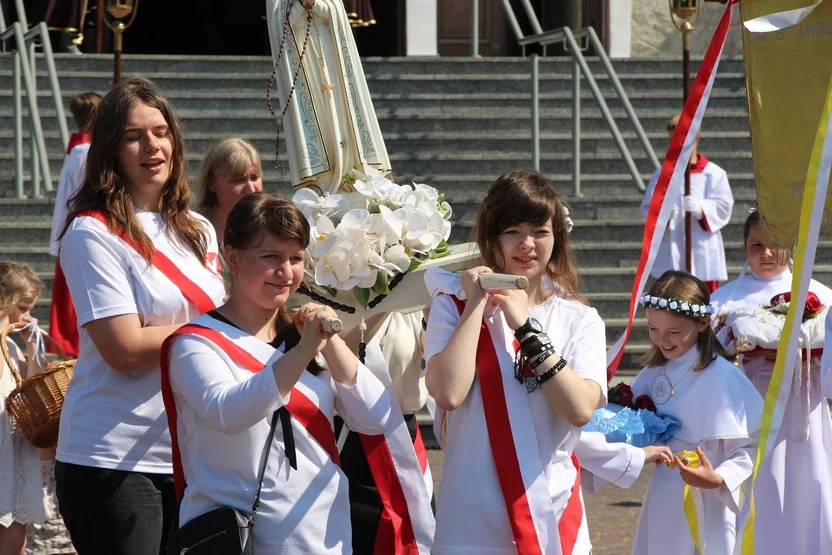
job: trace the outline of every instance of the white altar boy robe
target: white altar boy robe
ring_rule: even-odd
[[[812,361],[809,380],[802,380],[800,389],[791,391],[774,447],[761,466],[755,485],[755,555],[818,553],[832,553],[832,423],[828,406],[821,392],[820,361],[816,356]],[[732,312],[744,307],[757,307],[768,304],[773,297],[791,290],[792,273],[788,270],[779,276],[768,280],[752,274],[726,284],[713,294],[712,302],[717,308],[717,313]],[[770,383],[774,362],[761,356],[749,357],[741,356],[740,361],[744,371],[764,398]],[[812,279],[808,290],[816,294],[824,305],[832,304],[832,290]],[[720,339],[728,346],[733,342],[720,332]]]
[[[730,222],[734,202],[726,172],[716,164],[707,160],[704,155],[699,153],[697,163],[691,166],[691,196],[698,200],[703,210],[703,218],[692,222],[692,274],[704,281],[723,281],[728,279],[723,241],[720,230]],[[652,277],[659,278],[666,270],[685,270],[685,213],[680,205],[674,207],[651,273]],[[641,206],[642,215],[646,217],[660,171],[660,167],[653,175],[645,193]]]
[[[667,444],[674,453],[700,446],[716,471],[724,480],[723,486],[709,490],[692,488],[698,513],[699,541],[704,555],[723,555],[732,553],[736,540],[736,522],[744,503],[746,482],[752,473],[762,415],[763,400],[738,368],[719,356],[705,369],[695,372],[691,369],[698,359],[699,351],[695,345],[687,353],[661,367],[647,367],[640,372],[631,385],[634,397],[645,394],[652,395],[651,387],[658,375],[666,372],[675,392],[666,403],[658,405],[658,414],[676,418],[682,425]],[[633,555],[694,555],[696,550],[683,507],[684,484],[678,470],[659,465],[654,471],[644,499],[632,551]]]

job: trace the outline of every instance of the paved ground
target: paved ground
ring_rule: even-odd
[[[595,494],[586,494],[585,498],[593,547],[593,555],[630,555],[633,538],[643,497],[649,480],[649,472],[646,468],[644,473],[631,489],[623,489],[607,484]],[[443,455],[440,450],[429,450],[428,455],[434,481],[437,486],[441,475]]]

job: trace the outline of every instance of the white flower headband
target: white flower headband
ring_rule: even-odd
[[[714,314],[715,310],[710,304],[694,304],[683,300],[672,298],[665,298],[648,295],[643,295],[640,300],[640,303],[643,307],[664,310],[691,317],[705,317]]]

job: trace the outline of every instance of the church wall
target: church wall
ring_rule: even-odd
[[[632,35],[631,56],[641,58],[678,55],[681,59],[682,43],[680,34],[671,22],[668,0],[632,0],[632,22],[631,29]],[[699,1],[702,3],[700,20],[691,37],[691,51],[693,56],[703,56],[725,9],[723,4]],[[722,57],[734,57],[742,55],[742,41],[738,18],[733,23]],[[622,0],[610,0],[612,4]]]
[[[438,0],[407,0],[406,9],[406,56],[438,56]]]

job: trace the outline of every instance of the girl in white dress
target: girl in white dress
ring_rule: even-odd
[[[438,555],[557,555],[575,553],[576,542],[585,525],[580,496],[580,483],[573,451],[584,425],[598,407],[605,405],[606,373],[604,323],[579,293],[567,228],[565,203],[543,176],[533,171],[515,171],[500,176],[490,188],[479,211],[476,226],[477,239],[485,264],[459,275],[429,269],[424,280],[434,297],[426,334],[427,386],[439,409],[435,418],[446,423],[444,468],[437,494],[436,536],[432,552]],[[479,282],[482,275],[495,271],[529,278],[527,290],[485,291]]]
[[[274,555],[352,554],[348,482],[340,466],[332,422],[335,411],[356,431],[368,435],[385,433],[390,417],[391,400],[381,382],[356,357],[339,336],[325,332],[322,320],[337,317],[331,308],[308,303],[296,315],[283,306],[303,281],[304,253],[309,241],[309,223],[296,207],[284,199],[262,192],[243,197],[230,212],[225,230],[225,252],[234,285],[227,303],[190,322],[170,337],[163,350],[163,392],[174,445],[174,475],[180,500],[180,526],[214,509],[230,506],[250,516],[257,488],[272,416],[280,417],[271,444],[253,536],[253,553]]]
[[[30,444],[19,430],[15,431],[13,422],[5,407],[6,400],[17,384],[6,362],[2,360],[0,364],[0,554],[22,555],[26,540],[26,527],[31,524],[42,523],[46,517],[42,498],[40,463],[38,449]],[[41,291],[41,283],[36,274],[28,266],[3,260],[0,264],[0,330],[14,323],[35,321],[29,314]],[[34,342],[27,342],[27,357],[23,355],[11,338],[7,338],[7,345],[19,372],[24,379],[38,372]]]
[[[642,299],[653,345],[644,358],[645,367],[630,385],[634,396],[649,395],[657,407],[659,415],[674,417],[682,425],[667,444],[674,453],[675,469],[664,466],[657,467],[651,478],[640,515],[632,555],[664,555],[670,551],[676,555],[723,555],[732,553],[736,540],[736,523],[743,504],[745,482],[751,476],[762,414],[762,399],[753,386],[737,367],[725,358],[728,354],[710,327],[710,297],[705,283],[685,272],[668,271],[659,278]],[[697,513],[698,537],[694,538],[684,510],[686,484],[690,489]],[[679,455],[683,451],[695,451],[701,462],[698,467],[686,464]]]
[[[820,353],[813,353],[809,372],[790,393],[779,432],[772,450],[763,462],[755,484],[755,553],[759,555],[790,553],[832,553],[832,423],[828,406],[821,392]],[[750,274],[722,287],[712,295],[722,319],[731,321],[739,309],[760,307],[769,304],[773,298],[791,290],[792,274],[787,265],[777,263],[760,230],[760,215],[757,211],[750,213],[745,225],[745,246]],[[741,367],[764,398],[771,380],[776,350],[756,350],[740,353]],[[812,279],[809,288],[826,307],[832,303],[832,290]],[[719,336],[726,345],[733,346],[735,342],[725,328]]]

